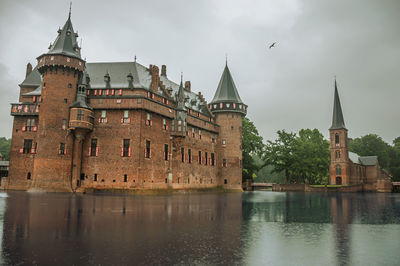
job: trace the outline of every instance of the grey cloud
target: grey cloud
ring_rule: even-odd
[[[276,130],[283,129],[294,131],[307,127],[317,128],[327,136],[331,120],[333,100],[333,76],[337,76],[345,120],[351,138],[370,133],[380,134],[389,143],[400,134],[399,103],[400,36],[397,31],[400,26],[400,2],[371,0],[305,1],[290,0],[282,1],[184,1],[176,0],[152,1],[77,1],[73,3],[72,19],[75,28],[83,39],[83,54],[90,61],[131,61],[136,53],[141,64],[167,64],[169,77],[178,80],[182,70],[186,79],[191,79],[194,90],[201,90],[208,100],[212,99],[225,63],[225,54],[227,53],[230,68],[242,99],[249,105],[248,117],[253,120],[265,139],[274,139]],[[2,91],[9,97],[1,97],[2,114],[0,135],[10,136],[12,123],[9,114],[9,102],[17,100],[16,89],[24,76],[25,66],[28,61],[35,63],[35,58],[46,50],[50,42],[54,40],[58,27],[64,24],[68,11],[68,3],[64,1],[20,1],[2,0],[0,4],[0,51],[7,51],[0,53]],[[267,44],[277,41],[277,47],[267,50]]]

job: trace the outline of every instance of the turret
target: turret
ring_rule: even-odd
[[[82,96],[79,92],[78,87],[78,81],[82,77],[85,66],[85,61],[81,58],[80,49],[77,43],[78,34],[74,32],[72,25],[70,12],[68,18],[63,27],[57,31],[57,36],[54,42],[49,46],[49,51],[38,57],[38,69],[42,76],[42,102],[40,108],[39,119],[37,149],[37,154],[34,163],[34,169],[32,181],[34,187],[46,187],[51,189],[71,191],[72,178],[72,157],[74,142],[74,136],[69,129],[69,126],[71,121],[70,106],[77,101],[82,103]]]
[[[178,92],[176,96],[176,102],[177,102],[175,118],[172,122],[172,130],[174,135],[179,136],[184,136],[186,135],[187,127],[187,111],[185,105],[186,98],[184,90],[182,77],[181,75],[181,79],[180,86]]]
[[[234,189],[241,189],[242,179],[242,118],[246,115],[247,107],[243,102],[240,97],[227,64],[226,64],[214,97],[209,106],[213,114],[215,115],[216,123],[220,125],[219,138],[217,148],[218,153],[217,162],[220,170],[219,175],[220,177],[219,184],[227,188]]]
[[[335,80],[334,101],[332,123],[331,127],[329,128],[330,134],[330,150],[331,154],[330,175],[330,184],[345,185],[349,184],[350,180],[350,176],[348,144],[348,131],[345,126],[343,115],[338,92],[336,78]]]

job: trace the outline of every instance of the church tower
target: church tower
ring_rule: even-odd
[[[215,116],[215,122],[220,125],[219,139],[217,145],[217,163],[219,170],[219,179],[218,183],[225,188],[234,189],[242,189],[242,120],[247,111],[247,106],[242,101],[239,95],[227,64],[226,64],[214,97],[209,106],[212,112]]]
[[[55,40],[50,46],[48,52],[42,55],[37,58],[38,62],[37,68],[42,76],[42,90],[39,117],[39,123],[37,131],[37,153],[34,162],[32,186],[38,188],[44,187],[48,190],[67,191],[71,191],[72,187],[73,155],[74,137],[72,132],[69,127],[70,106],[77,98],[78,81],[82,79],[82,75],[85,67],[85,61],[81,58],[80,49],[77,43],[78,34],[73,29],[71,21],[71,10],[63,28],[58,30],[58,35]]]
[[[335,80],[335,85],[334,100],[333,113],[332,124],[329,129],[330,135],[330,151],[331,157],[330,172],[330,176],[329,183],[339,185],[348,185],[350,182],[350,166],[349,162],[348,139],[348,131],[345,126],[343,115],[342,111],[338,92],[336,78]]]

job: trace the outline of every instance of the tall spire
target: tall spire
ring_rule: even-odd
[[[333,111],[332,126],[330,127],[331,131],[333,129],[346,129],[345,125],[342,111],[339,96],[337,87],[336,76],[335,78],[335,83],[334,102]]]
[[[54,42],[50,45],[49,50],[47,54],[62,54],[74,57],[81,58],[80,50],[79,46],[77,42],[78,33],[74,32],[71,20],[71,11],[72,3],[71,1],[68,18],[63,27],[63,28],[58,30],[58,35]]]
[[[185,111],[186,110],[185,105],[185,94],[183,84],[183,75],[181,72],[181,80],[178,92],[177,99],[177,109],[183,111]]]

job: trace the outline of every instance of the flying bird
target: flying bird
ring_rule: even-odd
[[[269,49],[272,49],[270,48],[275,47],[276,42],[272,43],[269,47]]]

